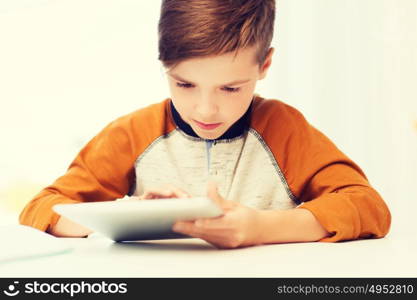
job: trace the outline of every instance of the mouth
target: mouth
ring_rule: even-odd
[[[193,120],[197,126],[198,125],[201,129],[208,130],[212,130],[220,126],[223,123],[204,123],[194,120]]]

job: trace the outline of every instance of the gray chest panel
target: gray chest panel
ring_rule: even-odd
[[[269,150],[254,130],[250,130],[242,137],[228,141],[221,141],[214,144],[208,149],[206,141],[187,137],[177,130],[170,134],[157,140],[137,159],[135,167],[136,175],[136,189],[133,195],[141,195],[144,190],[166,184],[172,184],[185,190],[193,196],[206,196],[206,186],[209,179],[217,182],[220,194],[226,199],[236,201],[253,208],[264,209],[288,209],[297,206],[292,199],[284,178]]]

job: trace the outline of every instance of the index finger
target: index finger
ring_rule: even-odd
[[[175,186],[171,184],[168,184],[167,186],[172,192],[175,197],[184,198],[189,198],[192,196],[184,190]]]

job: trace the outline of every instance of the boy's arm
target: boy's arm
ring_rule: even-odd
[[[113,200],[122,197],[127,194],[134,179],[134,161],[136,157],[132,143],[132,133],[128,130],[130,121],[128,117],[113,122],[89,142],[79,153],[68,169],[65,175],[59,178],[51,185],[45,188],[28,203],[20,214],[19,220],[21,224],[30,226],[60,236],[84,236],[88,234],[89,230],[56,214],[52,209],[55,204]]]
[[[364,177],[352,167],[342,164],[336,164],[327,166],[312,178],[306,187],[305,192],[301,199],[304,201],[299,207],[309,210],[322,225],[331,235],[321,240],[322,241],[330,242],[363,238],[380,238],[386,235],[390,229],[391,216],[390,212],[386,204],[376,190],[371,187]],[[357,181],[363,180],[363,183],[354,183],[349,185],[345,182],[350,179],[353,182],[357,177]],[[340,184],[332,183],[339,180]]]
[[[388,207],[376,190],[371,186],[362,170],[344,154],[325,136],[307,122],[301,113],[294,108],[282,102],[274,100],[264,100],[258,102],[254,109],[251,125],[263,138],[273,155],[289,189],[292,198],[301,204],[297,207],[308,210],[329,233],[330,237],[325,237],[320,241],[335,241],[371,237],[383,237],[389,232],[391,217]]]
[[[309,242],[318,241],[330,235],[326,230],[309,210],[300,208],[284,210],[261,210],[256,213],[259,215],[259,227],[256,231],[256,235],[255,244],[287,243],[302,242]]]
[[[335,241],[374,237],[382,237],[386,235],[390,227],[391,217],[389,210],[382,198],[368,182],[364,173],[356,164],[345,155],[326,137],[319,131],[310,125],[298,111],[288,108],[291,119],[286,123],[288,136],[282,137],[288,142],[274,150],[278,152],[276,157],[283,158],[279,163],[287,179],[290,188],[294,195],[302,203],[298,207],[309,211],[330,235],[323,238],[319,241]]]
[[[47,231],[47,232],[55,236],[60,237],[86,237],[93,231],[79,224],[72,221],[65,217],[61,216],[53,227],[52,225]]]

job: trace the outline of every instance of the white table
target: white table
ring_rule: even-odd
[[[115,243],[99,235],[94,235],[86,239],[68,238],[64,240],[73,246],[73,250],[65,254],[10,263],[0,266],[0,277],[417,277],[417,241],[416,237],[398,236],[388,236],[382,239],[353,241],[340,243],[304,243],[267,245],[231,250],[219,250],[199,239],[182,239],[123,244]]]

